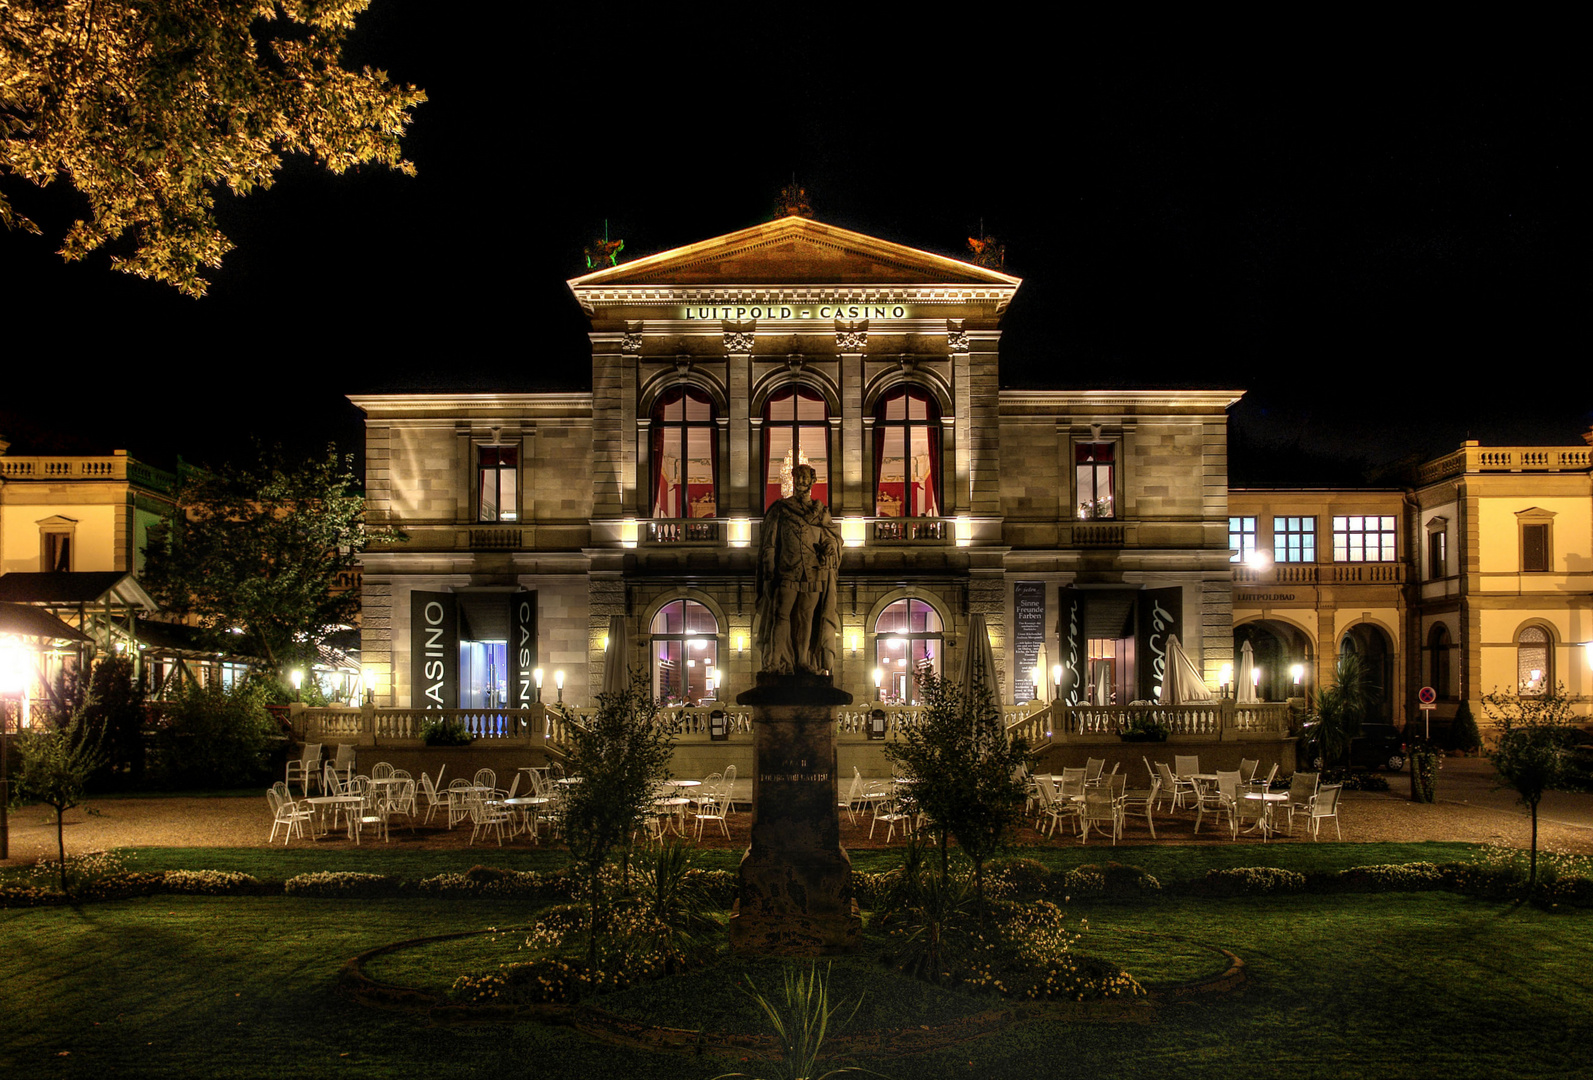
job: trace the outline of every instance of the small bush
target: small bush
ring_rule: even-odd
[[[399,879],[391,876],[358,872],[336,872],[320,871],[298,875],[287,880],[284,885],[284,893],[293,896],[333,899],[352,898],[383,898],[403,894],[403,884]]]
[[[465,746],[470,744],[473,740],[465,725],[459,721],[440,718],[423,722],[420,734],[423,743],[428,746]]]
[[[245,895],[260,892],[263,887],[259,879],[247,873],[210,870],[195,871],[183,870],[168,870],[164,876],[164,887],[168,892],[184,894],[225,895]]]
[[[1017,899],[1031,899],[1050,896],[1054,876],[1043,864],[1033,859],[1021,858],[998,862],[990,869],[990,881],[993,886],[1004,887],[1004,891]]]
[[[1437,865],[1429,862],[1414,862],[1403,864],[1379,864],[1348,868],[1335,874],[1335,883],[1339,891],[1361,892],[1422,891],[1443,888],[1446,879]]]
[[[1471,753],[1481,748],[1481,736],[1475,719],[1469,707],[1469,703],[1463,700],[1458,707],[1447,735],[1447,749],[1452,752]]]
[[[1068,895],[1114,898],[1133,898],[1162,891],[1157,879],[1140,868],[1121,864],[1114,861],[1103,865],[1085,864],[1063,874],[1059,883],[1053,883],[1052,891],[1059,887]]]
[[[1280,893],[1297,893],[1305,891],[1308,879],[1302,874],[1274,867],[1239,867],[1209,870],[1203,880],[1204,890],[1208,895],[1222,897],[1275,894]]]

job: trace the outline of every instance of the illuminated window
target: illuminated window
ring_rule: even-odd
[[[792,473],[796,465],[807,464],[815,469],[816,479],[811,494],[815,500],[829,504],[828,482],[829,430],[826,404],[818,394],[804,388],[797,387],[776,393],[766,404],[764,418],[765,508],[794,493]]]
[[[920,600],[902,599],[891,604],[881,613],[875,624],[875,665],[883,672],[882,699],[888,703],[919,704],[917,676],[927,671],[938,676],[941,670],[943,636],[941,618],[932,606]]]
[[[1394,516],[1335,516],[1333,520],[1334,562],[1391,562],[1396,560],[1395,521]]]
[[[477,446],[478,500],[477,521],[518,521],[518,448],[510,446]]]
[[[1257,519],[1253,517],[1229,517],[1229,542],[1231,553],[1230,562],[1246,562],[1256,553],[1256,541]]]
[[[1316,517],[1312,516],[1274,517],[1274,561],[1280,563],[1312,563],[1316,562],[1315,543]]]
[[[1078,519],[1115,519],[1114,448],[1112,443],[1088,442],[1075,444],[1077,515]]]
[[[716,487],[717,459],[715,412],[712,402],[703,392],[689,387],[682,387],[665,392],[654,408],[652,423],[652,516],[656,518],[711,518],[717,515]]]
[[[665,604],[654,617],[651,625],[652,647],[653,693],[656,700],[669,703],[696,703],[710,699],[710,679],[717,666],[718,628],[713,614],[703,605],[694,601],[682,599]]]
[[[72,563],[73,533],[66,531],[47,531],[42,534],[43,552],[42,556],[43,568],[46,572],[70,572],[73,567]]]
[[[880,517],[939,517],[941,426],[939,409],[926,392],[913,388],[903,388],[879,402],[874,432],[875,514]]]
[[[1546,694],[1552,685],[1550,636],[1542,626],[1527,626],[1520,631],[1517,638],[1518,670],[1518,695],[1538,697]]]

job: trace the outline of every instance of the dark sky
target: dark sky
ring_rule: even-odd
[[[635,257],[767,220],[778,188],[796,174],[823,221],[961,258],[980,225],[1007,245],[1007,270],[1025,279],[1004,326],[1003,377],[1007,386],[1223,386],[1249,391],[1234,413],[1235,482],[1308,483],[1416,452],[1441,452],[1469,436],[1495,442],[1573,443],[1593,420],[1589,378],[1590,102],[1586,65],[1545,54],[1558,35],[1538,34],[1531,53],[1483,35],[1463,49],[1414,40],[1375,51],[1318,34],[1310,52],[1257,61],[1255,49],[1158,58],[1123,36],[1111,43],[1013,22],[999,32],[939,23],[921,30],[784,9],[771,17],[627,16],[606,5],[556,26],[518,15],[439,18],[435,0],[378,0],[362,19],[352,58],[427,89],[406,144],[418,178],[373,171],[337,178],[292,162],[271,192],[223,202],[223,228],[237,245],[203,301],[109,271],[104,254],[69,268],[53,254],[73,210],[71,193],[4,186],[47,229],[45,238],[0,233],[0,288],[7,310],[0,354],[0,432],[20,451],[123,448],[157,463],[238,456],[253,436],[299,448],[359,440],[358,414],[342,395],[379,389],[518,390],[583,387],[589,358],[581,317],[563,281],[582,270],[581,250],[605,223]]]

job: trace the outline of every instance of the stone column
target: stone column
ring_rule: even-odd
[[[853,696],[836,688],[829,676],[810,674],[778,675],[760,672],[756,687],[737,696],[738,703],[752,707],[754,732],[753,821],[750,845],[739,866],[739,896],[729,926],[731,945],[739,951],[788,956],[817,956],[853,951],[861,944],[861,918],[852,894],[850,858],[840,844],[836,769],[835,708],[852,704]]]

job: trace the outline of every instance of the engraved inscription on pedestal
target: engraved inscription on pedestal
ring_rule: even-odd
[[[739,696],[738,702],[753,707],[755,758],[753,792],[754,820],[750,846],[740,865],[738,902],[730,923],[730,941],[737,950],[779,955],[808,956],[850,951],[861,943],[861,919],[851,892],[851,862],[841,845],[835,778],[836,757],[834,707],[851,703],[851,696],[835,688],[827,676],[808,674],[777,675],[760,672],[757,687]]]

